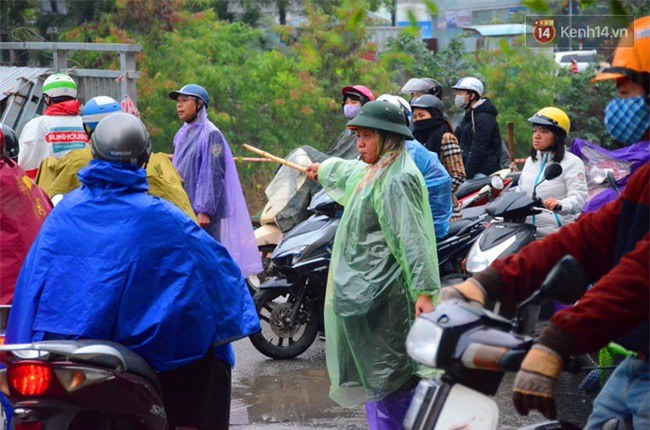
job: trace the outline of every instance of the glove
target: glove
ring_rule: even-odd
[[[558,353],[545,346],[537,344],[533,346],[526,356],[516,377],[513,389],[513,403],[518,413],[527,416],[530,410],[539,410],[547,419],[556,419],[556,410],[553,395],[557,379],[564,365],[564,361]]]
[[[455,299],[464,301],[484,307],[487,297],[487,293],[481,284],[476,280],[472,278],[469,278],[462,283],[452,286],[442,288],[439,297],[439,302],[443,302],[451,299]]]

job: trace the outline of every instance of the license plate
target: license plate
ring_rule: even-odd
[[[421,429],[434,404],[436,396],[440,389],[440,382],[436,379],[422,379],[419,383],[415,391],[403,423],[405,430],[414,430]]]

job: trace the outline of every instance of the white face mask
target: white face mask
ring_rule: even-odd
[[[465,97],[459,94],[457,94],[454,99],[454,102],[457,108],[462,109],[464,110],[468,103],[465,101]]]

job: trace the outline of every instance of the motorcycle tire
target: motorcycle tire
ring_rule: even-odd
[[[322,311],[314,301],[305,300],[296,315],[296,321],[287,324],[285,319],[289,317],[295,296],[290,292],[271,289],[258,291],[253,298],[263,331],[250,336],[251,343],[260,352],[266,356],[275,359],[290,359],[298,356],[307,350],[312,344],[318,332],[319,315]]]
[[[257,274],[249,276],[245,280],[250,293],[253,297],[257,291],[259,291],[261,284],[265,282],[271,275],[268,270],[271,255],[277,245],[265,245],[258,248],[260,256],[262,261],[263,271]]]

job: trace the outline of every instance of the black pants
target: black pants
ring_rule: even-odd
[[[227,430],[229,425],[231,387],[231,368],[228,364],[217,358],[210,352],[206,357],[191,364],[172,371],[159,373],[163,394],[163,400],[167,415],[170,429],[174,430],[176,426],[194,427],[203,430]]]

